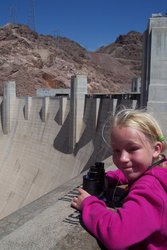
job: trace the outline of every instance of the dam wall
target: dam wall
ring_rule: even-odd
[[[0,142],[0,218],[4,217],[31,202],[35,200],[78,175],[97,161],[102,161],[111,155],[111,151],[110,146],[106,143],[109,136],[109,124],[107,118],[113,114],[117,106],[124,105],[131,107],[139,106],[140,94],[136,94],[92,95],[87,95],[87,77],[83,75],[77,75],[71,78],[71,91],[70,95],[58,95],[54,97],[27,97],[16,97],[16,85],[14,81],[4,82],[4,96],[0,98],[1,105]]]

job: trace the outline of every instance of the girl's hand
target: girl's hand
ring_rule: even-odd
[[[78,188],[79,193],[78,197],[75,197],[72,199],[71,206],[76,209],[81,210],[81,205],[83,201],[86,197],[90,196],[90,194],[81,188]]]

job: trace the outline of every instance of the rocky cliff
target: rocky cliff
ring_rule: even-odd
[[[69,88],[71,76],[75,74],[86,74],[88,77],[88,93],[105,93],[130,91],[131,82],[133,78],[141,76],[142,53],[143,47],[143,34],[141,33],[132,31],[125,35],[120,35],[115,42],[107,46],[102,47],[93,52],[88,51],[77,43],[65,37],[44,35],[41,35],[33,31],[27,26],[19,24],[7,24],[0,28],[0,73],[0,95],[2,95],[4,81],[9,80],[15,80],[17,85],[17,96],[23,96],[27,95],[34,96],[37,88]]]

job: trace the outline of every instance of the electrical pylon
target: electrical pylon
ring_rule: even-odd
[[[17,10],[15,6],[11,6],[10,9],[10,21],[12,24],[16,24],[17,23],[16,12]]]
[[[35,18],[35,0],[29,0],[29,4],[28,17],[28,26],[34,31],[36,31]]]

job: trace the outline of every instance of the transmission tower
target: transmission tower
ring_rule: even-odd
[[[35,0],[29,0],[29,4],[28,15],[28,26],[34,31],[36,31],[35,22]]]
[[[59,48],[60,43],[59,45],[60,39],[60,30],[58,29],[54,30],[53,31],[53,35],[55,39],[56,45],[55,43],[57,49],[58,48]]]
[[[15,6],[11,6],[10,9],[10,21],[12,24],[16,24],[17,22],[16,14],[17,10],[16,12],[16,7]]]

